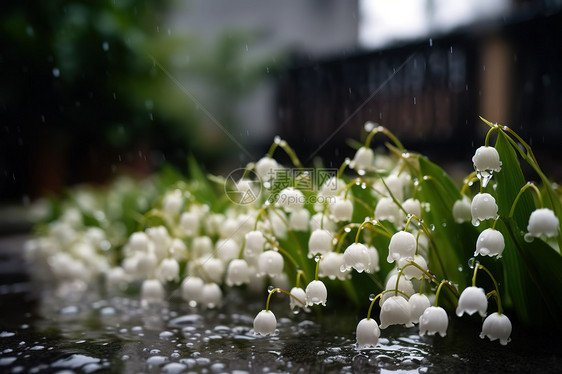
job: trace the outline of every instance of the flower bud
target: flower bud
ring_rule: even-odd
[[[353,205],[351,200],[336,196],[334,202],[329,204],[329,209],[331,214],[333,218],[336,222],[346,221],[350,221],[352,219],[353,211]]]
[[[374,153],[372,149],[365,147],[360,147],[357,151],[353,159],[350,164],[350,168],[354,169],[360,174],[364,174],[365,171],[371,169],[373,165],[374,159]]]
[[[470,221],[472,217],[471,210],[471,200],[465,194],[461,200],[456,200],[453,206],[453,211],[452,211],[455,222],[460,223],[466,222]]]

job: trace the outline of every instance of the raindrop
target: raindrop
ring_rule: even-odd
[[[109,43],[106,41],[105,40],[102,44],[102,46],[103,50],[107,52],[109,49]]]
[[[431,48],[433,45],[433,41],[431,37],[429,40],[429,44]]]
[[[477,219],[472,222],[474,226],[479,226],[481,221]]]
[[[416,105],[416,97],[413,97],[413,104]]]
[[[366,122],[364,126],[365,131],[370,132],[375,128],[375,124],[372,122]]]
[[[375,299],[376,295],[374,294],[370,294],[369,296],[369,300],[372,301]]]
[[[274,289],[274,288],[271,284],[268,288],[268,293],[271,293]]]
[[[453,52],[453,48],[454,47],[450,46],[450,51],[451,55]]]
[[[275,136],[274,139],[274,143],[276,144],[280,144],[281,142],[281,137],[279,136]]]
[[[52,71],[53,76],[56,78],[58,78],[60,75],[60,70],[57,68],[53,68]]]
[[[319,262],[321,259],[321,257],[317,255],[316,255],[314,259],[315,259],[315,262]]]
[[[435,230],[435,225],[434,224],[430,224],[429,227],[430,230],[433,231]]]
[[[470,269],[474,269],[475,265],[475,258],[473,257],[468,260],[468,266]]]
[[[526,233],[524,236],[524,240],[529,243],[531,243],[534,239],[534,238],[530,233]]]
[[[459,264],[458,267],[458,271],[461,272],[463,271],[462,265]]]
[[[350,227],[346,227],[345,229],[344,227],[344,231],[348,233],[351,232],[351,228]]]

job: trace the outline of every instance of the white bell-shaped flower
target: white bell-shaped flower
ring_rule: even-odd
[[[472,218],[471,207],[471,201],[469,197],[465,195],[463,195],[462,199],[455,201],[452,212],[455,222],[460,223],[466,222],[470,222]]]
[[[338,196],[336,196],[334,201],[329,204],[329,208],[331,215],[336,222],[346,221],[350,221],[352,217],[353,213],[353,205],[350,199],[348,199]]]
[[[365,147],[360,147],[357,151],[354,157],[349,166],[353,169],[357,171],[360,175],[364,174],[366,170],[370,170],[373,166],[374,160],[374,153],[372,149]]]
[[[402,202],[404,197],[404,191],[405,179],[402,178],[394,174],[392,174],[385,178],[384,177],[384,182],[392,194],[398,201]]]
[[[398,291],[402,291],[396,296],[401,297],[406,299],[415,293],[412,281],[408,280],[403,276],[400,276],[398,284]],[[396,282],[398,278],[398,273],[394,273],[388,277],[385,287],[385,291],[392,290],[396,290]],[[381,307],[385,301],[395,294],[391,292],[386,292],[388,293],[383,294],[380,299],[379,304]],[[403,293],[408,296],[403,295]]]
[[[136,259],[136,267],[135,276],[142,278],[147,278],[152,276],[158,264],[158,260],[156,256],[153,251],[149,251],[148,253],[142,254],[139,253],[134,256]]]
[[[501,164],[499,154],[494,147],[486,146],[480,146],[476,151],[472,159],[474,165],[474,169],[484,177],[486,177],[494,172],[499,172],[501,169]]]
[[[129,249],[133,252],[149,252],[150,240],[147,235],[143,232],[134,232],[129,238],[128,245]]]
[[[110,291],[116,289],[121,291],[126,289],[128,284],[128,275],[122,267],[118,266],[108,270],[106,273],[106,288]]]
[[[471,208],[472,224],[477,227],[481,221],[487,219],[496,219],[497,217],[498,207],[494,197],[488,193],[479,193],[474,196],[471,204]]]
[[[421,208],[421,204],[419,200],[411,198],[408,199],[402,203],[402,206],[407,213],[414,216],[419,217],[421,217],[421,212],[422,212]]]
[[[275,316],[271,310],[261,310],[257,315],[254,320],[254,334],[258,334],[266,336],[269,335],[274,335],[277,324],[277,321]]]
[[[154,244],[154,252],[160,260],[168,256],[168,251],[172,243],[172,238],[169,234],[167,229],[163,226],[157,226],[145,229],[149,237]]]
[[[322,281],[316,280],[312,280],[307,286],[305,291],[306,295],[306,305],[309,306],[316,304],[321,304],[324,306],[326,305],[327,297],[327,289],[325,285]]]
[[[266,240],[262,232],[257,230],[255,231],[251,231],[245,234],[245,244],[243,253],[245,258],[248,259],[257,258],[263,252]]]
[[[487,309],[488,304],[488,300],[485,293],[484,289],[477,287],[468,287],[463,290],[460,296],[458,301],[458,305],[456,309],[456,313],[459,317],[466,313],[469,315],[471,315],[478,311],[481,317],[485,317]]]
[[[390,197],[382,197],[377,203],[374,214],[374,218],[379,221],[386,220],[396,225],[397,225],[403,220],[404,214]]]
[[[336,223],[332,220],[328,214],[317,213],[311,217],[310,222],[310,231],[312,232],[318,230],[322,228],[331,232],[336,231]]]
[[[255,168],[256,172],[262,183],[269,181],[272,179],[276,178],[277,174],[281,167],[275,159],[265,156],[259,160],[256,164]]]
[[[290,228],[294,231],[309,231],[310,212],[306,209],[301,209],[292,212],[289,218],[289,224]]]
[[[399,231],[392,236],[389,245],[389,252],[387,260],[390,263],[394,262],[402,258],[414,258],[415,253],[416,249],[416,240],[415,236],[408,232],[404,231]]]
[[[220,306],[222,301],[222,292],[220,288],[217,283],[211,282],[213,283],[206,283],[203,287],[201,293],[201,304],[205,307],[211,309],[216,308]]]
[[[408,302],[410,309],[410,319],[413,324],[418,323],[421,316],[425,311],[425,310],[431,306],[431,304],[428,298],[425,294],[416,293],[411,295]]]
[[[155,279],[147,279],[143,281],[141,288],[141,297],[142,303],[146,305],[155,304],[159,304],[163,302],[165,297],[165,291],[162,285],[159,280]]]
[[[344,253],[343,257],[346,270],[353,268],[359,273],[361,273],[367,269],[370,263],[370,258],[368,248],[364,244],[360,243],[353,243],[347,247]]]
[[[186,244],[180,239],[178,238],[174,238],[168,251],[171,256],[178,262],[183,261],[187,259],[189,255]]]
[[[231,287],[249,283],[250,279],[249,267],[247,262],[242,259],[233,259],[229,264],[227,269],[226,282],[227,286]]]
[[[410,320],[410,308],[407,300],[402,297],[398,296],[391,296],[384,302],[381,308],[380,317],[381,322],[380,327],[382,330],[391,325],[403,325],[406,327],[412,327],[413,325]]]
[[[356,330],[357,347],[360,349],[375,348],[378,342],[378,339],[380,335],[380,329],[376,321],[372,318],[363,318],[358,324]]]
[[[280,191],[277,198],[276,205],[283,208],[288,212],[302,210],[305,200],[303,193],[299,190],[292,187],[288,187]]]
[[[240,251],[240,247],[238,243],[234,240],[229,238],[230,239],[224,239],[218,240],[215,246],[215,250],[218,258],[226,264],[231,260],[239,257]]]
[[[201,276],[210,282],[222,283],[222,279],[225,272],[225,265],[220,259],[209,256],[207,256],[197,260],[203,271],[202,270]]]
[[[477,240],[476,245],[476,250],[474,254],[475,256],[478,255],[488,256],[500,258],[505,247],[505,243],[503,235],[500,231],[490,228],[488,228],[481,232]]]
[[[379,261],[379,254],[376,248],[372,246],[370,246],[369,248],[368,246],[369,260],[369,266],[364,270],[368,273],[372,274],[379,271],[380,270]]]
[[[542,237],[540,236],[552,237],[557,236],[559,232],[559,219],[555,215],[553,211],[547,208],[541,208],[543,209],[538,209],[532,212],[530,216],[529,221],[527,228],[528,234],[527,239],[530,235],[530,237]]]
[[[275,237],[283,239],[287,238],[287,220],[284,212],[277,210],[276,213],[270,212],[269,216],[269,220],[271,223],[271,229]]]
[[[157,273],[157,277],[160,281],[162,283],[177,281],[179,280],[179,271],[180,271],[178,262],[174,259],[164,259],[160,264],[156,272]]]
[[[342,179],[337,178],[334,176],[326,180],[322,187],[320,191],[320,195],[324,197],[329,197],[336,196],[340,194],[344,191],[346,184]]]
[[[308,253],[308,257],[311,258],[318,254],[323,255],[331,251],[333,246],[333,238],[332,233],[327,230],[317,229],[312,232],[310,236],[308,244],[309,248]]]
[[[278,252],[273,250],[269,250],[264,252],[259,256],[258,263],[258,274],[263,276],[264,275],[268,275],[272,278],[281,274],[283,270],[284,263],[283,256]]]
[[[441,307],[430,306],[430,307],[426,309],[419,319],[419,333],[422,337],[426,333],[429,335],[433,335],[439,333],[442,337],[446,336],[446,332],[448,325],[448,317],[446,311]]]
[[[182,233],[187,237],[194,237],[199,234],[200,226],[200,217],[196,213],[192,212],[183,212],[180,217],[179,227]]]
[[[182,208],[183,204],[183,200],[182,191],[178,189],[173,191],[166,194],[163,199],[162,204],[162,209],[164,213],[172,217],[176,217],[180,212]]]
[[[201,301],[201,297],[204,284],[204,281],[198,277],[188,276],[182,281],[181,288],[181,294],[183,299],[190,303],[190,305],[194,306]]]
[[[299,287],[293,287],[290,292],[291,295],[294,295],[289,297],[289,305],[291,310],[294,311],[298,310],[298,308],[306,309],[306,301],[307,299],[305,290]]]
[[[344,255],[341,253],[329,252],[323,255],[323,259],[319,264],[319,277],[327,277],[332,280],[336,279],[345,280],[350,275],[350,270],[346,270],[344,260]]]
[[[482,339],[487,336],[491,341],[498,339],[500,340],[500,344],[505,345],[511,340],[510,336],[512,329],[512,325],[509,319],[505,314],[495,313],[491,314],[484,320],[480,337]]]
[[[190,250],[192,256],[196,258],[211,254],[213,252],[214,246],[212,241],[210,237],[206,236],[200,236],[202,237],[197,237],[193,239]]]
[[[413,259],[409,258],[402,258],[398,260],[398,267],[403,269],[403,276],[407,279],[421,279],[425,277],[425,273],[416,266],[411,264],[412,261],[417,265],[426,271],[428,271],[428,266],[426,261],[424,257],[419,255],[415,255]]]

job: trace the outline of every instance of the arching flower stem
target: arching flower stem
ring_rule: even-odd
[[[461,188],[460,194],[463,195],[467,192],[466,191],[474,182],[480,180],[476,177],[476,173],[475,171],[471,173],[464,179],[463,184],[463,185]]]
[[[400,293],[406,297],[407,299],[409,296],[407,294],[401,291],[396,289],[397,290],[387,290],[383,291],[377,295],[371,301],[368,311],[367,315],[367,319],[369,320],[375,301],[382,296],[387,293],[391,292],[395,292]]]
[[[340,166],[338,170],[336,175],[336,179],[340,179],[345,169],[349,166],[350,162],[349,158],[346,158]]]
[[[368,221],[364,221],[361,225],[359,225],[355,239],[355,244],[357,244],[358,243],[360,234],[362,229],[368,225],[371,225],[376,228],[376,227],[380,227],[384,230],[388,237],[392,237],[392,235],[388,229],[382,225],[379,221],[375,221],[367,220]]]
[[[499,288],[497,282],[495,278],[492,274],[486,267],[482,265],[477,263],[477,265],[475,266],[473,275],[472,280],[472,286],[475,287],[476,283],[476,279],[478,270],[484,270],[490,277],[493,282],[495,289],[495,290],[489,293],[490,297],[492,293],[493,292],[497,302],[498,308],[498,314],[502,315],[503,311],[500,294],[499,292]]]
[[[514,215],[515,208],[522,194],[526,189],[530,188],[536,193],[540,208],[544,207],[541,193],[537,186],[530,182],[521,187],[511,207],[508,217],[510,218]]]
[[[296,300],[304,306],[305,304],[306,303],[289,292],[280,288],[273,288],[269,293],[266,302],[265,312],[269,311],[269,305],[271,297],[271,296],[273,293],[282,292],[288,295]]]
[[[456,289],[453,284],[450,281],[446,280],[442,280],[437,289],[435,298],[434,305],[436,308],[438,305],[438,299],[443,285],[448,285],[448,288],[456,291]],[[458,291],[454,294],[457,298],[457,300],[459,296]]]
[[[371,147],[371,143],[373,138],[376,134],[381,133],[385,134],[396,146],[401,151],[405,150],[403,145],[398,139],[391,131],[384,127],[379,125],[380,126],[375,126],[369,133],[365,141],[365,145],[366,149]]]
[[[273,143],[268,151],[268,156],[273,159],[273,155],[277,147],[281,147],[289,157],[294,166],[300,169],[303,169],[303,166],[293,149],[290,147],[286,141],[278,137],[276,137]]]
[[[296,282],[295,286],[298,288],[300,287],[301,276],[302,277],[304,277],[305,281],[306,282],[307,282],[306,278],[306,274],[305,273],[302,269],[298,268],[297,267]]]
[[[320,256],[318,257],[317,258],[315,272],[315,281],[318,281],[319,279],[319,265],[321,260],[322,262],[323,258],[324,257]]]

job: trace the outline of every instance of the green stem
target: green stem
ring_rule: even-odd
[[[373,130],[371,130],[367,137],[365,142],[365,146],[366,148],[370,148],[372,139],[377,133],[384,133],[396,146],[401,151],[405,150],[403,145],[393,133],[386,128],[382,126],[378,125],[380,126],[376,126]]]
[[[321,260],[322,262],[323,258],[321,255],[316,262],[315,277],[315,281],[318,281],[319,265]]]
[[[486,135],[484,144],[487,148],[489,145],[489,140],[491,133],[495,131],[499,131],[499,126],[497,125],[492,127],[491,127],[487,133],[487,135]]]
[[[307,282],[306,279],[306,275],[303,270],[299,269],[297,270],[296,279],[296,287],[299,288],[300,288],[300,283],[301,277],[303,277],[305,278],[305,282]]]
[[[535,192],[539,201],[539,205],[541,209],[542,208],[544,207],[542,197],[540,191],[537,186],[536,186],[532,183],[529,182],[520,189],[512,205],[508,216],[509,218],[513,217],[514,211],[518,201],[524,191],[529,188],[533,189]]]
[[[500,294],[499,293],[499,288],[497,282],[495,278],[492,274],[486,267],[482,265],[477,265],[475,269],[472,281],[473,281],[473,287],[475,284],[476,278],[476,274],[479,269],[483,270],[489,275],[493,282],[495,289],[496,295],[496,299],[498,306],[498,314],[502,315],[503,311]]]
[[[460,192],[461,195],[464,195],[467,189],[471,186],[473,182],[479,180],[476,176],[476,172],[474,171],[465,178],[463,182],[464,182]]]
[[[406,297],[407,299],[409,296],[407,294],[399,290],[386,290],[376,295],[371,302],[368,310],[367,319],[369,320],[375,301],[383,295],[389,292],[396,292],[400,293]]]
[[[269,311],[269,307],[270,299],[272,294],[278,292],[282,292],[292,297],[304,306],[305,304],[306,303],[289,292],[280,288],[275,288],[269,292],[266,302],[266,306],[265,311],[267,312]]]
[[[350,162],[350,160],[349,159],[345,159],[343,163],[340,166],[337,172],[336,176],[336,180],[338,180],[342,177],[341,176],[346,168],[347,167],[349,166]]]

